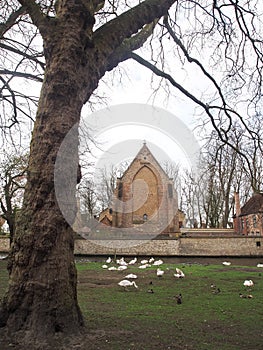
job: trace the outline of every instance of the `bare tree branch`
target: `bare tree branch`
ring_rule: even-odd
[[[36,58],[34,54],[29,54],[23,51],[19,50],[16,48],[5,44],[0,42],[0,48],[1,48],[22,56],[27,59],[36,63],[41,66],[42,70],[43,69],[45,68],[45,64],[38,59],[38,57],[43,57],[43,54],[36,53]]]
[[[113,19],[96,30],[93,37],[96,44],[101,47],[105,46],[105,49],[111,46],[113,51],[117,48],[122,44],[124,40],[131,37],[132,35],[137,33],[145,24],[149,24],[153,22],[156,18],[160,18],[166,10],[168,10],[175,0],[146,0],[117,17]],[[131,21],[131,17],[133,20]]]
[[[252,170],[250,165],[250,161],[244,152],[237,148],[229,139],[228,135],[223,128],[219,128],[215,122],[215,118],[211,112],[211,110],[221,110],[237,115],[235,111],[217,106],[212,106],[214,105],[209,106],[193,95],[187,90],[173,79],[172,76],[160,70],[155,66],[138,55],[134,53],[130,53],[130,57],[139,63],[151,70],[155,74],[166,79],[176,88],[195,103],[204,109],[204,110],[209,117],[212,124],[218,135],[220,139],[224,144],[228,145],[241,155],[243,156],[246,161],[249,170],[252,175]]]
[[[131,52],[136,50],[143,46],[143,45],[152,33],[157,22],[158,21],[154,21],[154,22],[147,25],[140,31],[136,34],[130,38],[126,39],[124,39],[123,43],[118,47],[110,57],[108,61],[109,62],[107,70],[110,71],[120,63],[130,58],[130,54]]]
[[[18,0],[22,6],[26,9],[32,20],[35,25],[39,28],[40,32],[44,35],[46,31],[50,26],[51,19],[47,17],[42,13],[40,5],[35,1],[33,0]]]
[[[6,70],[0,70],[0,74],[11,75],[15,77],[20,77],[32,80],[37,81],[42,83],[43,82],[43,78],[35,75],[23,72],[12,71],[8,70],[4,69]]]
[[[20,16],[26,13],[26,8],[25,6],[21,6],[19,9],[11,13],[8,19],[4,23],[0,23],[0,38],[2,38],[5,33],[16,24],[16,23]]]

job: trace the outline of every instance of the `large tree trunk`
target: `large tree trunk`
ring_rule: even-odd
[[[23,206],[17,222],[9,266],[10,276],[9,289],[4,299],[0,312],[0,325],[5,326],[15,335],[22,334],[24,343],[39,342],[43,339],[47,339],[57,332],[71,333],[78,330],[83,326],[83,319],[77,301],[77,278],[74,260],[74,248],[73,231],[71,227],[75,216],[74,209],[78,159],[78,133],[75,132],[72,143],[67,151],[61,180],[67,189],[67,199],[69,207],[69,214],[66,221],[62,215],[58,205],[54,185],[55,164],[61,143],[68,132],[79,121],[81,109],[87,94],[88,88],[91,92],[96,88],[98,80],[91,69],[93,60],[91,55],[89,67],[86,66],[85,74],[92,76],[90,87],[85,82],[85,97],[83,91],[83,79],[84,73],[80,51],[81,39],[81,23],[71,24],[69,20],[65,25],[73,25],[71,29],[56,28],[56,32],[52,33],[52,48],[46,40],[47,67],[32,138],[28,173],[28,177]],[[95,61],[94,67],[99,64]]]
[[[17,221],[17,226],[11,253],[11,260],[9,265],[10,275],[9,291],[5,300],[3,311],[5,315],[1,320],[6,322],[7,326],[15,332],[22,329],[31,331],[36,337],[60,331],[67,331],[66,327],[70,327],[71,331],[78,328],[83,322],[77,302],[76,289],[76,275],[73,251],[74,246],[73,237],[73,231],[62,215],[57,203],[54,186],[54,167],[59,147],[66,133],[74,122],[78,121],[81,105],[76,100],[76,95],[69,89],[68,97],[63,109],[60,105],[57,88],[51,79],[52,85],[46,83],[43,87],[41,103],[40,103],[32,142],[28,178],[23,208]],[[76,175],[77,144],[76,140],[75,147],[70,150],[73,162],[64,167],[64,177],[67,181],[69,201],[71,205],[74,201],[74,172]],[[47,89],[53,91],[53,93],[47,93]],[[74,220],[74,212],[70,219]],[[67,88],[63,83],[63,89]]]
[[[77,127],[82,107],[97,86],[100,79],[106,71],[111,69],[127,56],[123,53],[142,45],[148,34],[140,40],[135,40],[132,46],[122,45],[125,38],[130,38],[146,24],[150,23],[167,12],[174,0],[147,0],[101,27],[92,36],[92,30],[94,23],[94,5],[97,1],[81,1],[77,0],[57,1],[57,16],[46,18],[34,1],[19,0],[30,13],[34,24],[38,27],[44,39],[44,48],[46,60],[46,71],[31,143],[27,186],[25,190],[23,207],[17,221],[9,268],[10,274],[9,288],[0,307],[0,325],[14,334],[20,334],[24,344],[44,343],[60,332],[71,335],[83,327],[83,319],[77,301],[77,279],[73,253],[74,245],[72,225],[75,217],[75,193],[78,165],[78,136]],[[71,143],[61,152],[60,147],[65,137],[73,127]],[[67,191],[55,192],[54,177],[56,171],[58,189],[66,187]],[[63,216],[58,205],[57,196],[63,204]],[[63,170],[59,167],[63,163]],[[59,157],[59,162],[54,166]]]

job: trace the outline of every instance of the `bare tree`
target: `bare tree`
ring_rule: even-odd
[[[186,214],[186,221],[190,228],[197,228],[198,224],[198,222],[197,218],[199,217],[200,224],[202,221],[202,216],[200,211],[198,207],[199,199],[200,199],[199,192],[198,184],[197,175],[195,174],[191,171],[186,170],[182,176],[182,208],[183,210]]]
[[[23,195],[26,182],[26,174],[28,159],[28,154],[9,154],[5,153],[5,156],[0,165],[0,179],[1,183],[0,196],[0,206],[1,212],[0,216],[7,221],[9,229],[11,243],[13,241],[13,237],[15,228],[15,221],[18,209],[22,207]]]
[[[169,178],[173,179],[175,187],[175,188],[179,188],[180,186],[180,165],[177,163],[165,161],[166,162],[161,163],[161,165],[163,169]]]
[[[94,182],[90,179],[82,179],[81,183],[78,189],[79,194],[80,198],[80,212],[84,214],[88,214],[87,219],[93,218],[93,217],[99,213],[98,200],[98,199]]]
[[[255,141],[255,139],[251,139],[243,130],[238,131],[242,134],[242,142],[241,146],[249,161],[249,166],[241,159],[243,165],[243,169],[246,175],[247,181],[249,183],[253,193],[260,193],[263,189],[263,153],[262,144]],[[262,115],[260,114],[251,118],[250,123],[257,135],[260,140],[262,140],[262,128],[263,124]]]
[[[99,177],[96,186],[100,209],[103,210],[107,208],[111,205],[113,193],[115,189],[116,185],[117,179],[119,176],[119,172],[118,167],[112,165],[108,168],[104,167],[105,168],[99,169]]]
[[[99,205],[102,211],[103,210],[107,208],[112,205],[112,203],[114,191],[116,189],[117,179],[121,177],[124,173],[128,167],[130,163],[129,161],[124,161],[119,164],[115,165],[111,164],[110,166],[106,168],[106,167],[99,169],[99,176],[96,184],[97,194],[99,201]]]
[[[129,162],[125,161],[117,165],[112,165],[112,164],[107,167],[97,169],[96,178],[90,173],[83,177],[79,186],[78,191],[80,195],[80,200],[83,208],[82,209],[87,210],[90,218],[98,215],[102,211],[112,205],[113,194],[116,187],[117,180],[124,172],[128,168]]]
[[[243,129],[236,125],[229,134],[231,141],[235,148],[231,147],[223,143],[218,137],[216,132],[212,131],[206,143],[203,147],[200,159],[198,174],[194,175],[187,174],[187,181],[184,181],[184,192],[189,193],[189,187],[193,188],[191,191],[193,196],[192,201],[188,198],[188,203],[191,203],[191,207],[195,207],[195,217],[197,221],[199,216],[199,225],[202,226],[202,219],[205,226],[217,228],[221,227],[227,228],[231,221],[234,208],[234,192],[239,192],[244,202],[255,190],[255,187],[258,192],[262,182],[262,175],[261,152],[260,145],[252,139],[248,138]],[[250,162],[250,167],[248,168],[247,163],[236,149],[240,149]],[[256,133],[260,136],[260,127]]]
[[[10,2],[2,0],[1,5],[2,9],[0,17],[0,36],[1,40],[0,47],[1,51],[0,86],[1,102],[2,110],[0,116],[1,129],[4,136],[15,124],[18,130],[20,122],[27,123],[34,120],[37,107],[39,91],[38,84],[43,82],[43,74],[45,66],[44,56],[38,28],[32,25],[31,21],[28,16],[25,4],[19,5],[19,2],[15,1]],[[27,83],[28,81],[37,83],[33,87]],[[40,44],[36,45],[40,40]]]
[[[0,308],[0,325],[11,331],[24,344],[34,343],[45,344],[60,333],[72,335],[79,332],[84,323],[77,301],[77,281],[73,250],[73,231],[70,225],[74,222],[76,209],[75,196],[78,168],[78,129],[73,129],[71,142],[63,151],[62,142],[67,134],[79,121],[82,108],[90,99],[106,72],[114,69],[119,63],[131,58],[150,69],[157,75],[169,82],[171,88],[185,95],[206,113],[222,141],[234,148],[228,137],[234,119],[240,120],[249,136],[258,141],[257,134],[247,126],[243,112],[245,108],[249,117],[260,108],[262,89],[262,53],[261,20],[259,8],[261,2],[256,0],[240,1],[227,0],[223,3],[213,0],[147,0],[138,2],[87,0],[60,0],[56,1],[42,0],[14,0],[3,2],[0,29],[2,61],[5,66],[1,89],[3,107],[8,106],[2,118],[2,124],[6,129],[18,123],[23,114],[31,118],[31,113],[25,112],[23,101],[28,101],[29,111],[33,111],[35,102],[22,86],[19,91],[12,83],[21,77],[43,82],[32,136],[28,172],[28,177],[23,206],[16,229],[9,266],[11,283]],[[184,87],[183,80],[176,81],[176,72],[181,65],[188,69],[191,64],[196,65],[207,84],[208,96],[188,85]],[[152,49],[145,59],[135,51],[146,43]],[[55,174],[61,187],[61,197],[56,196],[54,184],[55,161],[58,166]],[[172,54],[173,76],[167,73],[167,63]],[[65,203],[66,221],[58,205],[58,198]],[[41,48],[35,40],[38,34],[43,42],[44,62]]]
[[[260,12],[262,4],[258,1],[236,1],[230,0],[223,3],[219,1],[188,1],[176,1],[174,16],[164,16],[163,25],[161,30],[163,42],[161,56],[159,51],[153,55],[159,55],[155,60],[156,65],[133,52],[129,55],[136,61],[149,69],[191,100],[205,112],[222,143],[227,144],[243,156],[248,169],[251,174],[250,162],[245,153],[236,148],[229,137],[232,127],[238,121],[246,131],[247,135],[257,143],[261,144],[261,139],[249,121],[254,115],[258,116],[262,108],[262,79],[263,43],[260,29],[262,25]],[[208,93],[199,95],[191,86],[191,81],[186,87],[171,74],[165,71],[166,65],[159,57],[165,57],[165,49],[169,50],[169,46],[164,43],[167,38],[176,44],[173,53],[184,65],[185,69],[190,66],[195,66],[201,73],[200,78],[206,82]],[[251,64],[247,61],[247,56],[251,57]],[[194,28],[193,32],[188,28]],[[218,74],[219,70],[224,74]]]

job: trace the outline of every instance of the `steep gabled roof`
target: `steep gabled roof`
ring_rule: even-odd
[[[125,171],[123,174],[120,179],[126,178],[125,177],[125,176],[129,171],[132,167],[135,162],[139,160],[148,162],[154,166],[168,179],[169,179],[168,175],[166,173],[154,156],[147,146],[145,141],[143,145],[129,166]]]
[[[241,213],[240,216],[244,216],[252,214],[256,214],[260,212],[263,212],[263,193],[258,193],[253,195],[241,209]]]

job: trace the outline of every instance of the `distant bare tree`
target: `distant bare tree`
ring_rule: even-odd
[[[202,220],[200,218],[201,215],[198,209],[199,198],[200,200],[198,185],[198,181],[194,174],[190,171],[186,170],[183,175],[182,178],[182,208],[186,215],[187,224],[188,226],[189,224],[190,228],[195,228],[198,226],[198,222],[197,218],[199,217],[201,223]]]
[[[84,178],[81,182],[80,187],[79,185],[78,191],[80,198],[80,212],[86,214],[87,212],[88,216],[88,219],[92,218],[96,215],[97,215],[99,211],[98,204],[98,199],[95,186],[93,180]]]
[[[9,154],[5,153],[4,158],[0,164],[0,207],[1,209],[0,214],[2,218],[6,220],[9,227],[10,239],[12,243],[15,227],[15,223],[16,215],[18,210],[22,205],[23,197],[26,181],[26,175],[28,160],[28,154]]]
[[[189,193],[191,187],[191,193],[192,199],[191,201],[188,193],[188,203],[191,203],[191,208],[195,207],[195,214],[198,225],[202,226],[202,219],[205,226],[212,227],[221,227],[226,228],[230,224],[234,208],[234,191],[239,192],[243,203],[248,199],[249,195],[256,191],[260,191],[262,184],[262,157],[260,143],[255,144],[254,140],[247,136],[245,130],[236,125],[229,134],[231,141],[235,148],[223,143],[218,136],[216,132],[212,131],[206,143],[203,147],[199,165],[199,169],[198,174],[188,174],[187,181],[184,181],[185,187],[184,192]],[[240,153],[240,152],[246,155],[249,164]],[[258,126],[257,134],[261,135],[261,130]]]
[[[245,159],[241,159],[243,166],[243,170],[246,174],[247,182],[249,182],[251,187],[252,192],[261,192],[263,189],[263,148],[262,144],[258,142],[254,138],[249,137],[243,128],[242,142],[240,142],[240,147],[242,147],[242,152],[246,154],[247,158],[249,161],[248,163],[243,160]],[[251,127],[256,131],[255,132],[260,140],[263,140],[263,118],[261,114],[251,118],[250,123]]]

